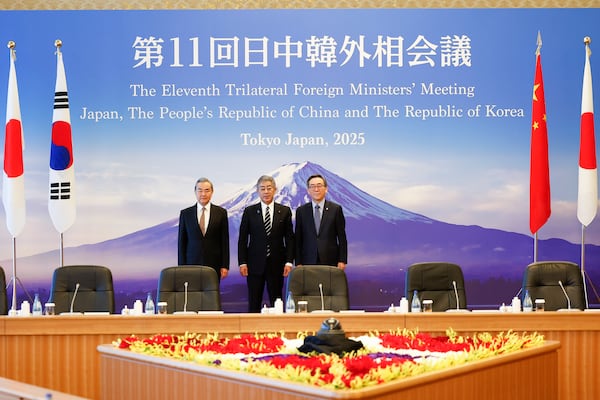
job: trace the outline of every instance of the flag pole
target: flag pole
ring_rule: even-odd
[[[551,214],[550,188],[549,169],[548,146],[548,139],[544,90],[541,59],[541,53],[542,41],[541,34],[538,30],[535,55],[536,60],[533,87],[532,102],[531,144],[530,155],[530,199],[529,220],[530,230],[533,235],[533,262],[537,262],[538,258],[538,231],[548,220]]]
[[[586,303],[586,310],[589,306],[587,288],[586,282],[585,269],[585,229],[586,225],[582,224],[581,237],[581,272],[583,284],[584,294],[585,299]],[[590,37],[586,36],[583,41],[589,58],[591,51],[589,48],[591,41]]]
[[[17,315],[16,304],[17,304],[16,285],[17,280],[16,269],[16,238],[14,235],[12,238],[12,302],[11,309],[8,315]],[[7,46],[10,50],[11,58],[15,59],[14,58],[14,50],[16,46],[15,42],[9,40]]]
[[[74,190],[74,173],[70,117],[66,78],[61,49],[62,41],[57,38],[54,43],[57,64],[53,111],[49,171],[49,198],[48,208],[52,222],[59,234],[59,267],[64,266],[64,233],[74,223],[75,217]]]
[[[16,238],[24,228],[26,216],[26,208],[24,188],[24,173],[23,158],[24,140],[21,119],[15,63],[16,57],[16,43],[11,40],[8,44],[10,63],[7,96],[4,153],[4,167],[2,193],[2,201],[5,209],[7,228],[12,238],[12,283],[13,287],[11,308],[9,312],[10,316],[17,315],[16,305],[17,307],[16,285],[18,280],[16,272]]]
[[[17,315],[16,304],[17,304],[16,285],[17,278],[16,275],[16,239],[14,236],[12,239],[12,254],[13,258],[12,267],[12,305],[10,310],[9,315],[13,316]]]
[[[538,246],[538,232],[536,231],[534,235],[534,247],[533,262],[537,262]]]
[[[64,266],[64,239],[62,230],[59,235],[60,236],[59,251],[59,266],[62,267]],[[58,39],[56,39],[54,44],[56,48],[56,52],[58,58],[60,55],[62,45],[62,41]]]
[[[582,226],[581,235],[581,252],[580,271],[582,276],[584,293],[586,301],[586,309],[588,305],[587,290],[585,272],[585,229],[596,217],[598,205],[596,147],[594,133],[594,120],[592,81],[590,61],[591,50],[590,48],[591,38],[587,35],[583,40],[585,47],[585,59],[582,90],[580,138],[579,170],[578,185],[577,216]]]
[[[16,238],[14,235],[12,238],[12,298],[12,302],[11,309],[8,315],[17,315],[16,306],[17,302],[16,287],[17,278],[16,271]],[[16,46],[15,42],[9,40],[7,47],[10,49],[11,57],[14,57],[14,50]]]
[[[535,231],[534,236],[534,247],[533,262],[537,262],[538,254],[538,230]],[[537,63],[537,59],[541,52],[542,41],[541,37],[541,33],[539,30],[536,43],[537,45],[535,53],[536,57],[536,65]],[[531,211],[530,209],[530,213],[531,215]],[[535,86],[535,81],[534,84]]]
[[[63,267],[64,265],[64,245],[63,238],[63,234],[61,231],[60,236],[60,240],[59,263],[60,267]]]
[[[583,284],[584,295],[586,303],[586,309],[589,307],[587,289],[585,273],[585,225],[582,224],[581,227],[581,272]]]

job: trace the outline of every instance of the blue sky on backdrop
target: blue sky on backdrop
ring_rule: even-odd
[[[71,105],[78,209],[78,219],[64,238],[67,246],[114,238],[177,217],[180,209],[194,202],[192,185],[198,176],[208,176],[216,183],[215,201],[220,202],[258,176],[289,162],[310,160],[351,181],[365,191],[392,204],[446,222],[478,225],[528,234],[530,115],[537,32],[543,35],[542,59],[548,116],[553,214],[549,223],[540,230],[541,237],[560,237],[577,243],[581,232],[576,217],[578,139],[585,36],[600,39],[599,9],[369,10],[128,11],[6,11],[0,14],[0,43],[17,42],[17,72],[26,145],[25,161],[28,216],[26,228],[19,240],[21,255],[57,248],[58,238],[48,216],[46,200],[50,131],[56,65],[54,40],[61,38]],[[208,67],[209,38],[240,38],[240,49],[245,37],[283,41],[287,35],[295,42],[328,35],[341,44],[347,35],[356,40],[363,34],[366,48],[372,53],[377,36],[403,36],[405,50],[420,34],[437,45],[443,35],[465,35],[470,39],[471,67],[408,66],[409,56],[405,53],[404,66],[378,68],[371,60],[361,69],[354,57],[347,65],[313,66],[303,60],[294,60],[288,69],[270,55],[268,67]],[[218,118],[184,121],[166,119],[146,121],[128,119],[127,107],[135,106],[156,111],[162,106],[175,110],[227,107],[239,109],[262,105],[280,111],[293,105],[340,110],[369,108],[369,118],[277,118],[234,121]],[[299,83],[306,87],[344,87],[345,94],[331,99],[325,96],[201,97],[133,97],[131,83],[159,88],[165,82],[184,87],[202,87],[213,84],[223,88],[226,83],[271,86]],[[470,109],[490,105],[524,110],[524,117],[502,118],[405,118],[405,107]],[[285,139],[285,134],[326,137],[329,146],[271,148],[243,146],[239,135],[244,132]],[[135,68],[133,43],[138,36],[164,38],[164,64],[155,68]],[[410,96],[349,96],[349,84],[416,86]],[[473,86],[474,97],[421,95],[421,83],[443,86]],[[182,64],[191,62],[190,38],[198,38],[201,67],[171,67],[173,38],[179,38]],[[124,121],[95,121],[79,119],[84,107],[89,110],[118,110]],[[363,146],[333,146],[333,132],[365,132]],[[399,118],[375,118],[373,108],[377,104],[401,110]],[[588,227],[588,242],[600,243],[600,221]],[[600,85],[600,66],[592,56],[593,81]],[[8,49],[0,65],[0,77],[8,77]],[[0,85],[0,110],[5,110],[5,85]],[[11,243],[6,231],[0,229],[0,243]],[[9,258],[8,246],[0,246],[1,258]]]

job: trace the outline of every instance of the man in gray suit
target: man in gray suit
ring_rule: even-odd
[[[312,201],[297,208],[296,215],[295,241],[296,245],[296,266],[313,264],[335,266],[344,270],[347,263],[347,241],[345,229],[345,219],[341,205],[324,199],[327,192],[327,182],[322,175],[311,175],[307,181],[307,188]]]

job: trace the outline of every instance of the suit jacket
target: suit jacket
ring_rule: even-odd
[[[280,267],[283,274],[283,268],[286,263],[293,263],[294,253],[292,217],[291,209],[278,203],[274,203],[271,234],[269,238],[267,237],[264,225],[264,219],[262,213],[261,202],[247,207],[244,211],[240,225],[238,244],[238,265],[247,264],[249,274],[262,274],[265,272],[267,240],[270,245],[272,265]]]
[[[296,254],[296,265],[302,264],[306,265],[317,264],[336,266],[338,262],[342,262],[347,263],[347,239],[345,229],[345,219],[341,205],[326,200],[324,204],[320,226],[320,230],[318,236],[314,224],[312,202],[303,205],[297,208],[296,213],[296,227],[295,232]]]
[[[199,226],[197,210],[197,205],[181,210],[179,222],[178,253],[178,265],[203,265],[215,268],[219,277],[221,268],[229,268],[230,255],[229,254],[229,236],[227,212],[224,208],[211,204],[209,221],[205,235],[203,236]]]

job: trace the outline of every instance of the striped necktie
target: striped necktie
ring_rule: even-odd
[[[267,237],[267,241],[266,256],[269,257],[271,252],[270,245],[270,237],[272,226],[272,224],[270,212],[270,208],[268,205],[266,208],[264,222],[265,230]]]

